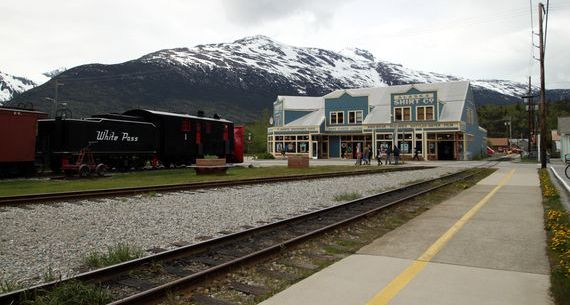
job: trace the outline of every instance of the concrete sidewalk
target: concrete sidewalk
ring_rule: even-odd
[[[494,304],[533,305],[552,304],[549,295],[549,267],[545,250],[546,245],[539,183],[536,168],[511,164],[511,168],[503,167],[471,188],[433,208],[360,250],[357,254],[349,257],[294,285],[288,289],[261,303],[265,305],[306,304],[314,305],[385,304]],[[457,227],[458,221],[476,205],[480,207],[469,220],[459,222],[465,224],[444,244],[426,260],[425,250],[440,242],[440,237],[451,227]],[[391,298],[385,297],[392,292]]]

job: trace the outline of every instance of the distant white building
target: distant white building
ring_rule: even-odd
[[[570,117],[558,117],[558,127],[557,129],[560,136],[560,156],[564,159],[565,154],[570,154]]]

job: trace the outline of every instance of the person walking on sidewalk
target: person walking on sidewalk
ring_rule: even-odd
[[[415,160],[419,161],[419,153],[421,153],[421,149],[420,146],[416,146],[413,158],[413,160]]]
[[[391,162],[391,158],[392,148],[391,144],[389,144],[386,150],[386,165],[391,164],[392,164]]]
[[[395,146],[394,147],[393,152],[395,161],[395,165],[398,165],[400,153],[400,150],[397,145]]]
[[[364,164],[367,165],[369,164],[369,160],[368,156],[369,154],[369,150],[368,146],[365,146],[363,150],[362,159]]]
[[[372,149],[370,145],[368,145],[368,163],[370,166],[373,154]]]
[[[376,154],[376,158],[378,163],[377,165],[379,166],[382,165],[381,157],[381,153],[382,151],[381,147],[378,147],[377,150]]]
[[[356,151],[356,161],[355,165],[362,165],[362,154],[360,144],[357,144]]]

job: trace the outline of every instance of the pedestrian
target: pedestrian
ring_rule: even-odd
[[[363,151],[362,158],[364,164],[367,165],[369,164],[369,156],[368,158],[369,152],[369,147],[367,146],[365,146]]]
[[[371,146],[369,144],[368,147],[368,163],[370,166],[371,160],[373,155]]]
[[[413,158],[413,160],[415,160],[419,161],[419,155],[421,152],[421,148],[418,146],[416,146]]]
[[[379,148],[378,146],[376,154],[376,158],[378,163],[377,164],[379,167],[382,163],[381,158],[381,154],[382,150],[380,146]]]
[[[397,145],[395,146],[394,147],[393,152],[395,161],[395,165],[398,165],[400,153],[400,150]]]
[[[392,148],[391,144],[388,144],[386,151],[386,165],[391,164],[392,164],[391,162],[391,158]]]

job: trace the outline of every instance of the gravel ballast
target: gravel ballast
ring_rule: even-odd
[[[428,180],[462,169],[456,168],[434,168],[421,170],[291,182],[169,193],[144,195],[126,198],[103,199],[12,207],[5,207],[0,210],[0,281],[16,281],[25,286],[42,282],[47,272],[65,277],[77,274],[82,264],[82,258],[89,253],[106,251],[107,247],[125,243],[146,250],[148,255],[153,248],[169,249],[253,227],[280,218],[285,218],[342,203],[333,199],[336,195],[357,192],[364,196],[400,186],[418,180]]]

